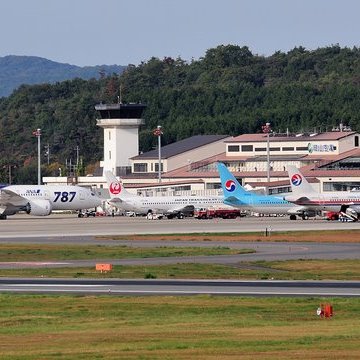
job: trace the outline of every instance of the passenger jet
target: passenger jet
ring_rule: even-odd
[[[288,165],[287,168],[292,190],[292,194],[285,197],[285,199],[295,204],[303,206],[311,210],[319,210],[337,212],[344,214],[352,220],[357,220],[360,209],[360,192],[351,192],[339,191],[328,193],[322,193],[315,191],[302,174],[295,166]]]
[[[123,210],[137,212],[135,213],[146,214],[150,217],[155,213],[159,213],[163,214],[168,218],[178,217],[179,218],[183,218],[184,214],[193,212],[195,208],[221,207],[224,208],[223,197],[221,196],[168,196],[151,196],[153,197],[140,196],[129,193],[124,187],[121,181],[118,181],[111,171],[105,171],[104,175],[105,175],[107,182],[111,199],[109,203],[114,206]]]
[[[315,216],[315,212],[303,206],[294,205],[294,204],[279,197],[267,195],[259,195],[246,190],[242,187],[234,176],[223,163],[218,163],[217,167],[219,172],[222,187],[224,195],[224,203],[231,206],[263,214],[289,214],[291,220],[296,220],[296,215],[300,216],[302,219],[306,219],[311,216]]]
[[[5,219],[9,215],[13,215],[20,211],[24,211],[28,214],[36,216],[45,216],[50,215],[53,210],[77,210],[95,208],[101,204],[101,199],[93,192],[89,189],[83,187],[70,185],[11,185],[0,188],[0,219]]]

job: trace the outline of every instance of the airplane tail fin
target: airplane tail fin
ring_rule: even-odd
[[[110,195],[111,199],[117,198],[119,199],[124,198],[133,197],[134,195],[128,192],[124,187],[121,181],[117,180],[117,179],[111,171],[105,171],[104,174],[105,177],[107,182]]]
[[[240,197],[245,195],[249,193],[240,185],[240,184],[231,172],[227,168],[223,163],[218,163],[217,166],[220,177],[222,189],[224,194],[224,200],[228,202],[235,202],[235,199],[237,200],[237,203],[241,202]]]
[[[316,192],[299,170],[299,169],[294,166],[288,164],[287,169],[293,194],[296,196],[305,195],[309,196],[308,195]]]

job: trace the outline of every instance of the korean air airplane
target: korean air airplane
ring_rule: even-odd
[[[285,199],[295,204],[303,206],[311,210],[319,210],[336,212],[340,212],[349,216],[353,220],[357,220],[360,213],[360,192],[352,192],[339,191],[327,193],[321,193],[314,190],[300,171],[294,166],[287,165],[287,168],[292,190],[292,194],[285,197]]]
[[[107,181],[108,186],[111,199],[110,199],[109,203],[114,206],[123,210],[132,211],[150,216],[155,213],[160,213],[166,215],[167,218],[179,217],[180,218],[184,217],[184,214],[192,212],[195,208],[220,207],[224,208],[223,197],[221,196],[154,196],[148,197],[135,195],[128,192],[124,187],[121,181],[117,180],[111,171],[105,171],[104,175]]]
[[[310,211],[305,207],[293,204],[279,197],[267,195],[261,195],[253,193],[244,189],[233,175],[222,162],[217,164],[218,170],[224,195],[224,202],[225,204],[263,214],[289,214],[291,220],[296,220],[296,215],[300,216],[302,219],[306,219],[310,216],[315,216],[315,211]]]
[[[36,216],[45,216],[50,215],[53,210],[77,210],[93,208],[101,205],[101,199],[93,192],[89,189],[80,186],[64,185],[11,185],[0,188],[0,219],[5,219],[9,215],[13,215],[20,211],[24,211],[28,214]]]

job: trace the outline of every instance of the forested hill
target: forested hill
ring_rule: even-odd
[[[0,97],[7,96],[11,94],[13,90],[23,84],[55,83],[55,82],[78,78],[86,79],[97,78],[106,74],[110,75],[114,73],[119,74],[124,70],[125,66],[113,65],[105,65],[81,67],[73,65],[60,63],[48,60],[43,58],[31,56],[20,56],[8,55],[10,56],[0,57]]]
[[[34,129],[41,128],[43,132],[42,143],[50,146],[50,167],[44,166],[44,174],[56,173],[68,158],[75,162],[75,150],[78,145],[85,165],[93,164],[103,157],[103,131],[96,126],[95,104],[101,102],[117,102],[121,85],[122,102],[142,102],[148,104],[144,116],[146,124],[140,131],[140,151],[147,151],[157,144],[151,130],[160,124],[164,129],[163,145],[196,134],[227,134],[234,135],[261,131],[261,125],[269,121],[274,131],[309,131],[330,129],[341,122],[360,132],[360,50],[333,46],[310,51],[300,47],[295,48],[287,53],[277,52],[268,57],[254,55],[245,47],[222,45],[207,51],[201,59],[188,62],[181,59],[166,58],[162,59],[153,58],[137,66],[129,66],[121,76],[114,75],[100,79],[83,80],[77,79],[49,85],[22,86],[7,98],[0,99],[0,150],[2,165],[15,164],[19,167],[13,172],[17,182],[36,181],[36,139],[31,134]],[[2,182],[6,174],[2,173]]]

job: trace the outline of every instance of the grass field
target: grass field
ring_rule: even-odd
[[[240,241],[279,242],[337,242],[360,242],[360,230],[331,230],[327,231],[321,230],[297,231],[272,231],[267,237],[263,231],[257,232],[243,232],[209,233],[205,232],[201,233],[197,233],[159,234],[146,234],[140,235],[136,234],[132,235],[104,236],[97,236],[96,238],[100,240],[168,240],[209,241]]]
[[[198,264],[194,263],[151,266],[130,266],[114,265],[112,271],[107,273],[102,273],[95,271],[95,268],[85,267],[76,268],[68,267],[61,268],[41,267],[21,269],[3,269],[0,273],[0,277],[58,277],[81,278],[145,278],[149,277],[158,278],[172,278],[217,279],[264,279],[287,280],[360,280],[360,262],[356,260],[299,260],[297,261],[265,262],[257,262],[241,263],[239,267],[213,264]]]
[[[193,297],[120,297],[0,295],[0,353],[1,359],[153,359],[353,359],[360,359],[360,298],[343,298],[325,299],[333,305],[335,315],[330,319],[321,319],[316,316],[316,309],[324,299],[312,298],[252,298],[197,296]]]
[[[243,254],[256,252],[251,249],[231,249],[228,247],[223,247],[217,246],[205,248],[195,247],[168,247],[159,245],[158,247],[148,248],[121,246],[89,245],[51,245],[43,244],[39,245],[31,244],[0,244],[0,261],[8,262],[9,261],[34,261],[57,260],[73,260],[96,259],[127,258],[171,257],[192,256],[200,256]]]
[[[169,359],[230,360],[235,359],[360,359],[360,298],[299,298],[202,296],[162,297],[155,296],[141,297],[0,294],[0,360],[89,359],[127,359],[132,360]],[[148,276],[160,278],[184,278],[275,279],[360,280],[360,262],[355,260],[293,260],[272,262],[242,262],[233,266],[198,264],[194,263],[156,266],[114,266],[113,272],[102,274],[91,268],[36,268],[1,270],[0,276],[57,277],[143,278]],[[0,261],[34,261],[82,259],[170,256],[192,256],[240,253],[225,247],[202,248],[190,247],[186,248],[164,247],[145,249],[115,246],[22,245],[10,244],[0,246]],[[332,237],[326,233],[320,234],[307,233],[302,237],[291,234],[281,234],[268,240],[277,241],[314,241],[314,236],[331,241],[352,239],[358,241],[359,233],[345,234],[334,232]],[[332,319],[320,319],[316,314],[316,309],[324,302],[330,302],[335,310]],[[263,241],[248,235],[240,238],[234,233],[229,240]],[[223,240],[225,235],[220,233],[216,239],[203,233],[203,241]]]

